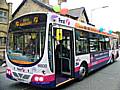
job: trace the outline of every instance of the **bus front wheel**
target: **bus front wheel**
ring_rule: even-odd
[[[88,72],[87,64],[86,63],[82,63],[80,67],[80,68],[79,72],[80,76],[79,80],[82,80],[87,76]]]

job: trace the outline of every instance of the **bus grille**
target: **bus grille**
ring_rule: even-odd
[[[15,77],[19,77],[25,79],[29,79],[30,75],[24,74],[13,72],[13,74]]]

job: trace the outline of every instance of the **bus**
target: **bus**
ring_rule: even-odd
[[[100,30],[95,27],[78,21],[73,19],[66,16],[64,16],[51,12],[46,13],[42,12],[35,12],[33,13],[28,13],[17,18],[10,22],[7,39],[6,52],[5,54],[7,67],[6,74],[7,78],[20,82],[26,83],[44,88],[52,88],[57,87],[70,81],[75,79],[82,80],[88,73],[97,69],[107,64],[112,63],[114,62],[119,55],[118,50],[118,35]]]

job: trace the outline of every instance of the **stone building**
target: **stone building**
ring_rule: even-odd
[[[6,0],[0,0],[0,59],[4,59],[4,54],[6,41],[8,26],[10,18],[11,20],[12,14],[12,3],[7,3]]]
[[[17,17],[26,13],[35,12],[53,12],[52,6],[49,4],[49,0],[23,0],[23,1],[13,14],[13,16],[12,14],[13,19]],[[80,7],[82,8],[78,8],[69,10],[69,12],[67,16],[72,18],[76,20],[78,20],[84,23],[89,23],[89,22],[86,11],[84,7]],[[60,3],[65,2],[68,0],[58,0],[58,4],[62,4]]]
[[[52,7],[53,6],[49,5],[49,0],[23,0],[23,1],[16,10],[13,14],[13,16],[12,14],[13,19],[17,17],[26,13],[35,12],[39,12],[37,11],[42,12],[46,12],[53,11]]]
[[[69,11],[69,15],[72,16],[73,16],[73,18],[81,22],[89,24],[89,21],[85,8],[83,7],[79,8],[71,9]]]

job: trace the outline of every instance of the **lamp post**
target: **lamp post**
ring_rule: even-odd
[[[108,6],[104,6],[100,7],[91,9],[91,21],[92,23],[92,19],[93,11],[100,9],[110,7]]]

